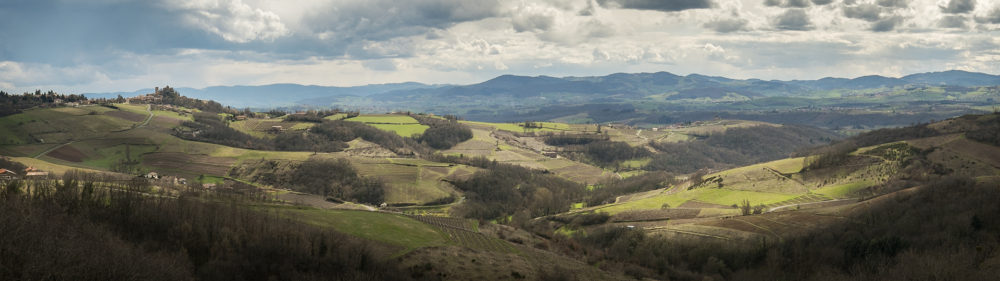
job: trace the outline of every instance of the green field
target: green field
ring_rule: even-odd
[[[543,127],[541,128],[533,128],[525,129],[523,126],[524,123],[494,123],[470,121],[459,121],[464,124],[492,127],[498,130],[501,130],[513,132],[563,132],[572,130],[570,124],[549,122],[535,122]]]
[[[308,223],[323,227],[329,227],[341,232],[363,238],[399,246],[403,248],[402,254],[421,247],[444,246],[454,244],[445,233],[434,227],[400,215],[367,211],[337,210],[327,210],[308,208],[287,208],[283,207],[278,210]]]
[[[818,189],[811,191],[815,193],[824,195],[828,197],[835,198],[848,198],[853,193],[857,191],[874,185],[872,182],[866,181],[857,182],[835,185],[828,186]]]
[[[429,128],[429,126],[418,124],[408,124],[404,125],[388,124],[368,124],[379,129],[396,133],[398,135],[405,137],[413,137],[414,135],[421,134]]]
[[[346,119],[343,120],[365,123],[382,130],[393,132],[404,137],[411,137],[418,134],[421,134],[429,128],[428,126],[420,124],[417,120],[409,116],[401,115],[363,115]]]
[[[417,120],[409,116],[403,115],[363,115],[355,117],[344,120],[350,121],[366,123],[371,124],[420,124]]]
[[[789,194],[775,193],[709,188],[702,188],[673,194],[657,196],[611,205],[597,210],[614,214],[625,211],[632,210],[640,210],[661,209],[664,203],[671,207],[677,207],[688,201],[695,200],[706,203],[724,206],[729,206],[740,203],[744,200],[749,200],[752,205],[764,205],[784,201],[797,197],[799,195]]]

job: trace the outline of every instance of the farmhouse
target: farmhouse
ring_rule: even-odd
[[[160,178],[162,183],[163,182],[168,184],[179,185],[186,185],[187,183],[186,179],[174,176],[163,176]]]
[[[49,175],[49,173],[41,170],[39,170],[33,167],[28,167],[30,168],[25,169],[25,178],[41,177],[45,177]]]
[[[16,173],[10,170],[4,169],[0,169],[0,182],[3,182],[11,180],[16,180],[18,176]]]

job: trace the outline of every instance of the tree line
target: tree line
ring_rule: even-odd
[[[85,96],[72,94],[68,95],[63,94],[59,94],[51,90],[44,93],[37,89],[35,92],[28,92],[18,95],[0,91],[0,117],[21,113],[24,110],[35,107],[52,105],[58,100],[65,102],[79,102],[88,100]]]
[[[402,137],[392,132],[381,130],[363,123],[338,120],[324,120],[305,131],[287,131],[279,134],[272,139],[255,137],[232,128],[219,115],[207,112],[196,112],[194,116],[194,121],[184,121],[182,127],[174,128],[174,135],[185,139],[212,143],[241,148],[262,150],[299,151],[326,152],[339,152],[350,146],[346,142],[359,138],[375,143],[398,154],[405,155],[411,155],[432,152],[414,139]]]

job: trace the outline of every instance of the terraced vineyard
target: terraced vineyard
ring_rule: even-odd
[[[474,221],[463,219],[442,217],[426,216],[408,216],[416,220],[436,227],[443,231],[454,242],[464,247],[486,251],[505,253],[510,253],[515,251],[513,247],[505,241],[484,235],[478,232],[477,227]]]
[[[768,209],[780,206],[800,204],[810,203],[817,202],[833,200],[834,199],[821,194],[810,193],[787,200],[773,203],[765,205],[765,209]]]

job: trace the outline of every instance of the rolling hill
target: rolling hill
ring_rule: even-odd
[[[309,233],[328,231],[372,244],[358,255],[372,256],[414,279],[429,280],[456,278],[548,280],[557,276],[580,280],[647,278],[758,280],[818,278],[817,271],[845,278],[862,276],[876,280],[900,272],[917,272],[925,257],[933,257],[971,279],[1000,269],[1000,260],[994,248],[997,218],[992,198],[1000,198],[1000,149],[996,133],[1000,128],[1000,114],[968,115],[909,127],[869,130],[844,139],[823,129],[754,121],[715,118],[711,120],[638,127],[625,124],[589,124],[553,122],[500,123],[458,120],[427,114],[349,114],[334,112],[316,121],[303,114],[276,116],[236,112],[201,112],[197,109],[155,104],[106,104],[35,108],[0,118],[0,153],[7,159],[67,177],[62,181],[43,181],[59,193],[2,191],[11,211],[27,208],[17,196],[54,204],[53,212],[78,211],[99,223],[101,208],[128,208],[129,204],[103,206],[95,203],[126,199],[155,203],[163,212],[151,207],[140,216],[213,210],[210,204],[229,205],[237,221],[259,216],[272,225],[286,224]],[[334,137],[351,136],[340,151],[315,150],[285,151],[243,148],[187,139],[204,131],[204,117],[254,141],[330,132]],[[472,137],[444,149],[420,148],[420,137],[439,122],[470,130]],[[305,177],[324,178],[328,174],[344,174],[350,177],[330,177],[339,185],[353,185],[321,195],[290,191]],[[385,206],[343,201],[368,187],[379,188]],[[198,233],[180,227],[127,241],[173,241],[178,233]],[[675,77],[679,83],[726,84],[741,81],[717,77]],[[296,244],[309,250],[296,254],[322,253],[329,235]],[[85,201],[95,188],[110,196],[112,190],[137,195]],[[494,87],[517,88],[518,76],[491,82]],[[106,175],[81,177],[81,185],[71,185],[76,169]],[[270,235],[267,227],[229,228],[256,235]],[[118,234],[131,232],[102,226],[85,230]],[[156,171],[162,179],[137,181],[135,177]],[[550,77],[536,81],[540,87],[562,83]],[[33,225],[27,220],[10,220],[18,225]],[[209,229],[216,226],[205,223],[190,227]],[[305,167],[323,167],[320,171],[304,172]],[[399,150],[393,139],[412,151]],[[867,76],[874,84],[885,79]],[[794,269],[777,270],[795,263]]]

